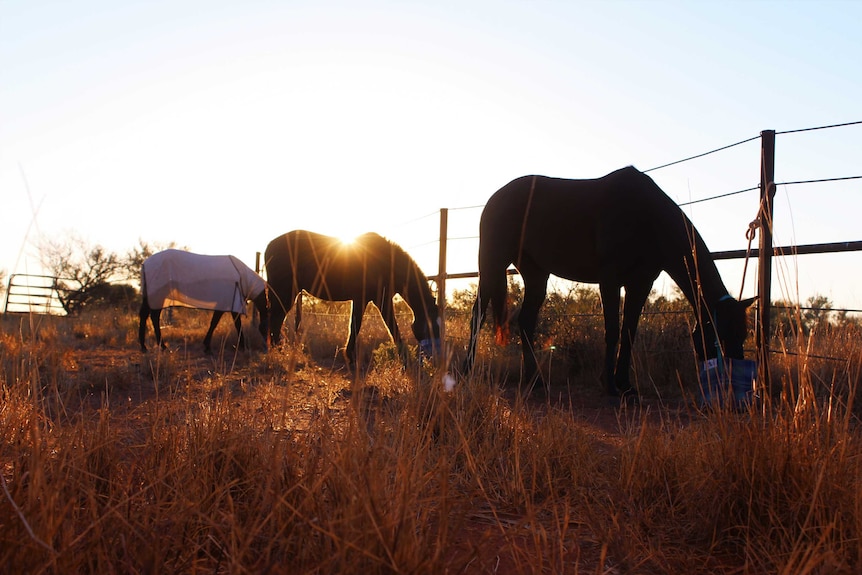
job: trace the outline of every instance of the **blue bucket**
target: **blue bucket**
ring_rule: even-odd
[[[735,408],[743,408],[750,404],[754,396],[754,390],[757,372],[757,362],[752,360],[729,359],[722,363],[715,358],[702,363],[699,375],[699,384],[701,396],[701,406],[720,406],[731,405]]]

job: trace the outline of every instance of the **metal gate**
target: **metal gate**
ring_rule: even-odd
[[[59,299],[59,292],[63,289],[57,286],[59,278],[53,276],[24,274],[14,274],[9,277],[5,298],[4,313],[17,312],[48,314],[48,313],[61,314],[65,313]]]

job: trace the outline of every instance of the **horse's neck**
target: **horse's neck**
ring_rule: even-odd
[[[427,280],[415,262],[411,262],[412,265],[408,266],[408,276],[406,279],[406,293],[402,294],[403,298],[413,311],[414,317],[424,320],[429,314],[429,306],[436,309],[436,303],[429,287],[428,288]]]
[[[723,298],[728,295],[728,291],[719,273],[713,258],[699,234],[692,228],[692,235],[691,242],[695,248],[687,250],[683,257],[675,257],[673,262],[665,270],[679,287],[700,318],[706,313],[711,315],[711,308]]]

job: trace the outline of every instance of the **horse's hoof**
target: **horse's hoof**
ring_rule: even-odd
[[[640,398],[638,393],[633,387],[629,387],[629,388],[618,391],[618,396],[621,404],[636,406],[640,405]]]
[[[635,388],[629,387],[621,389],[615,386],[607,390],[607,394],[612,398],[618,399],[620,403],[639,405],[640,401],[639,394]]]

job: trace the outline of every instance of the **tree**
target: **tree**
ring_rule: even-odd
[[[824,329],[831,325],[830,316],[834,313],[831,300],[827,296],[815,295],[808,298],[804,305],[781,300],[773,303],[771,314],[771,323],[773,327],[773,332],[788,337],[795,336],[800,334],[809,335],[812,331]],[[837,323],[846,322],[846,312],[837,313]]]
[[[94,301],[104,296],[108,284],[119,277],[123,268],[123,261],[116,253],[108,251],[100,245],[92,246],[78,236],[73,234],[64,239],[44,240],[39,247],[39,254],[42,265],[55,279],[55,286],[61,306],[70,315],[75,314]]]
[[[832,303],[827,297],[820,295],[816,295],[808,298],[805,308],[802,314],[802,319],[804,328],[807,333],[825,326],[829,324],[829,319],[832,308]]]
[[[150,243],[139,238],[139,245],[128,251],[122,261],[120,274],[125,281],[139,282],[141,269],[143,262],[153,254],[166,249],[177,248],[175,241],[167,244],[159,243]],[[188,250],[187,246],[179,249]]]
[[[104,305],[128,305],[138,292],[131,284],[139,282],[142,263],[152,254],[175,246],[174,241],[167,244],[149,243],[139,239],[139,244],[123,256],[110,252],[100,245],[93,245],[71,232],[66,238],[44,240],[39,246],[39,254],[42,265],[48,273],[56,278],[55,286],[62,308],[70,315],[80,312],[83,308]]]

